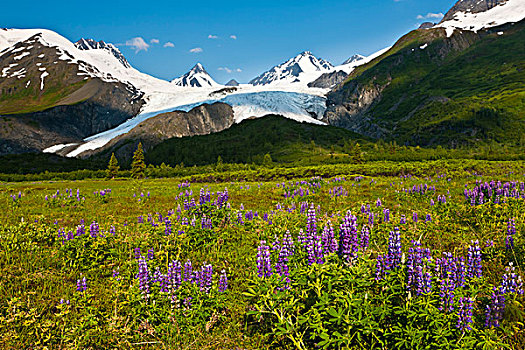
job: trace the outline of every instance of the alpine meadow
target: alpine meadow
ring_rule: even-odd
[[[436,0],[435,4],[408,0],[261,2],[152,3],[148,7],[132,1],[125,7],[93,1],[101,16],[90,15],[79,3],[41,9],[31,0],[24,17],[9,3],[0,20],[11,27],[0,31],[0,349],[525,349],[525,0]],[[320,58],[301,46],[307,44],[331,60]],[[115,43],[87,38],[78,35],[103,36]]]

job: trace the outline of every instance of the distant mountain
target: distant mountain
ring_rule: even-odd
[[[357,54],[352,56],[340,65],[335,67],[332,72],[325,73],[320,76],[315,80],[309,83],[308,82],[308,87],[317,88],[329,89],[344,81],[348,76],[355,68],[359,66],[367,63],[386,52],[390,48],[386,48],[375,53],[367,57]]]
[[[342,65],[346,65],[355,63],[356,62],[360,61],[366,58],[367,57],[357,54],[352,56],[342,63]]]
[[[301,84],[305,85],[314,80],[324,73],[331,72],[335,67],[329,62],[316,57],[310,51],[306,51],[273,68],[250,81],[250,84],[257,86],[258,85],[268,85]]]
[[[225,84],[225,86],[239,86],[239,84],[235,79],[231,79],[230,81]]]
[[[221,85],[215,82],[205,69],[200,63],[197,63],[190,71],[182,76],[171,81],[172,84],[183,87],[217,87]]]

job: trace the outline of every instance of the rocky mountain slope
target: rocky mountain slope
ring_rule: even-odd
[[[44,33],[36,33],[9,46],[6,36],[6,31],[0,29],[0,154],[42,150],[55,142],[74,142],[93,134],[115,126],[138,113],[143,103],[142,93],[132,85],[99,75],[97,68],[84,61],[75,61],[69,53],[61,48],[51,44]]]
[[[125,160],[130,159],[137,146],[138,142],[142,142],[145,150],[147,150],[167,139],[198,135],[205,135],[218,132],[226,129],[230,127],[234,124],[234,116],[232,107],[223,103],[215,103],[211,104],[203,104],[194,108],[187,112],[181,111],[167,112],[148,119],[139,124],[128,132],[113,139],[108,143],[94,152],[89,150],[79,155],[84,158],[92,155],[98,153],[100,157],[108,157],[113,151],[121,159]],[[69,151],[67,147],[59,152],[64,155]]]
[[[344,83],[338,86],[328,95],[327,106],[324,121],[366,135],[411,144],[430,145],[441,144],[454,146],[482,140],[493,139],[503,142],[518,142],[525,130],[525,92],[523,82],[525,78],[525,21],[480,29],[476,31],[460,30],[450,31],[448,27],[437,26],[430,29],[418,29],[402,37],[390,50],[371,62],[355,69]],[[499,5],[492,10],[500,10],[503,6]]]

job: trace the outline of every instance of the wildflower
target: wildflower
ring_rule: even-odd
[[[223,269],[220,274],[219,279],[218,289],[220,293],[222,293],[226,291],[228,287],[228,281],[226,273],[227,272]]]
[[[272,274],[271,261],[269,248],[270,247],[266,246],[266,241],[262,240],[258,249],[257,258],[258,276],[262,278],[265,277],[270,277]]]
[[[472,329],[470,325],[473,321],[472,318],[473,300],[468,297],[463,297],[459,299],[458,317],[457,328],[463,331]]]
[[[481,250],[479,246],[479,241],[471,241],[472,245],[468,247],[467,268],[467,278],[481,278],[482,276],[481,254]]]

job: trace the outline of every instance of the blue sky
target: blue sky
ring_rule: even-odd
[[[51,6],[40,1],[27,0],[21,7],[19,2],[4,2],[0,16],[0,27],[15,28],[44,28],[53,30],[73,41],[83,37],[119,44],[121,50],[133,66],[144,72],[165,79],[171,79],[186,72],[197,62],[201,62],[217,81],[223,83],[232,78],[245,82],[272,67],[305,50],[311,51],[317,56],[338,64],[355,53],[367,55],[393,44],[398,38],[427,20],[438,22],[439,16],[452,7],[456,0],[360,0],[332,1],[328,0],[236,1],[138,1],[134,0],[122,1],[53,1]]]

